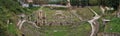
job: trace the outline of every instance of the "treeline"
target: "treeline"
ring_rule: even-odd
[[[74,5],[72,6],[77,5],[84,5],[82,4],[87,5],[89,5],[87,4],[92,5],[98,5],[98,2],[100,1],[96,0],[70,0],[71,5]],[[33,0],[33,3],[36,4],[61,4],[65,5],[67,2],[67,0]]]
[[[118,4],[116,3],[120,2],[119,0],[115,1],[116,0],[70,0],[71,5],[84,5],[82,4],[87,5],[94,5],[107,4]],[[43,2],[47,4],[63,4],[67,3],[67,0],[32,0],[35,2],[33,3],[39,4],[43,3]]]

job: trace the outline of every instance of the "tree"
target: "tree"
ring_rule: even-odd
[[[120,0],[117,1],[113,0],[99,0],[100,2],[99,3],[101,10],[104,10],[103,12],[107,11],[106,10],[107,9],[112,9],[113,8],[115,12],[116,11],[119,9],[120,1]],[[112,8],[111,8],[111,7],[112,7]]]
[[[80,1],[82,0],[70,0],[72,6],[80,6]]]
[[[120,18],[120,4],[118,7],[118,11],[117,16],[118,17]]]
[[[97,0],[88,0],[90,6],[91,5],[98,5],[99,1]]]
[[[114,1],[116,0],[100,0],[100,5],[105,6],[112,7],[116,10],[117,10],[120,2],[120,0]]]

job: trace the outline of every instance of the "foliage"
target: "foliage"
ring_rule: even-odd
[[[66,0],[48,0],[48,3],[51,4],[65,4],[66,2]]]
[[[16,24],[17,16],[17,15],[22,13],[26,14],[30,14],[33,10],[35,10],[37,9],[33,7],[27,8],[22,8],[18,2],[16,1],[18,0],[0,0],[0,36],[1,36],[4,35],[2,36],[9,35],[9,31],[10,32],[13,32],[13,34],[12,33],[10,34],[14,35],[18,34],[16,33],[17,31],[15,24]],[[11,24],[12,23],[14,25],[8,25],[7,22],[9,19]],[[13,26],[14,26],[14,27],[13,28]],[[8,30],[8,28],[9,28],[9,29]],[[12,30],[11,31],[11,29],[12,29]],[[1,35],[1,34],[2,34],[3,35]]]
[[[117,10],[120,2],[120,0],[114,1],[116,0],[98,0],[100,1],[100,5],[106,5],[104,6],[114,7],[115,10]]]
[[[72,6],[77,6],[75,5],[79,6],[80,4],[80,0],[70,0]]]
[[[0,36],[7,36],[5,30],[6,32],[6,27],[2,24],[4,23],[0,21]]]
[[[99,1],[97,0],[89,0],[89,5],[98,5]]]
[[[74,6],[81,6],[79,5],[84,6],[88,5],[89,0],[71,0],[71,5]]]

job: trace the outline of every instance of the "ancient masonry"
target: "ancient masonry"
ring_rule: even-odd
[[[38,27],[39,26],[45,25],[46,21],[45,17],[46,19],[46,16],[45,12],[41,11],[43,10],[38,10],[40,11],[37,11],[36,15],[38,15],[37,18],[38,18],[36,24],[37,22]]]

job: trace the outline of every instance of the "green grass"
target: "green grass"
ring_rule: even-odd
[[[85,24],[83,21],[83,23],[79,25],[75,25],[75,27],[69,26],[48,26],[50,27],[46,26],[45,25],[44,30],[45,28],[47,29],[43,31],[47,32],[45,34],[46,36],[88,36],[90,33],[91,29],[90,24],[85,22]],[[88,35],[86,35],[86,34],[87,34]]]
[[[43,29],[47,29],[43,31],[47,33],[44,34],[47,36],[64,36],[68,33],[68,29],[71,27],[68,26],[44,26]]]
[[[46,34],[46,36],[64,36],[68,33],[66,31],[62,30],[56,30],[56,33],[55,30],[50,30],[52,31],[49,30]]]
[[[89,19],[93,17],[94,14],[86,7],[78,9],[76,13],[80,16],[85,20],[85,19]]]
[[[16,27],[15,25],[11,23],[12,24],[8,24],[7,27],[7,31],[9,35],[16,36],[20,34],[20,32]]]
[[[91,31],[91,27],[89,23],[84,23],[80,25],[74,28],[72,28],[74,29],[69,31],[72,31],[71,34],[67,35],[70,36],[89,36]]]
[[[106,25],[105,30],[105,32],[115,32],[120,33],[120,28],[119,30],[120,26],[120,18],[114,18]]]
[[[100,15],[102,14],[102,12],[100,8],[98,7],[100,6],[92,6],[90,7]]]

